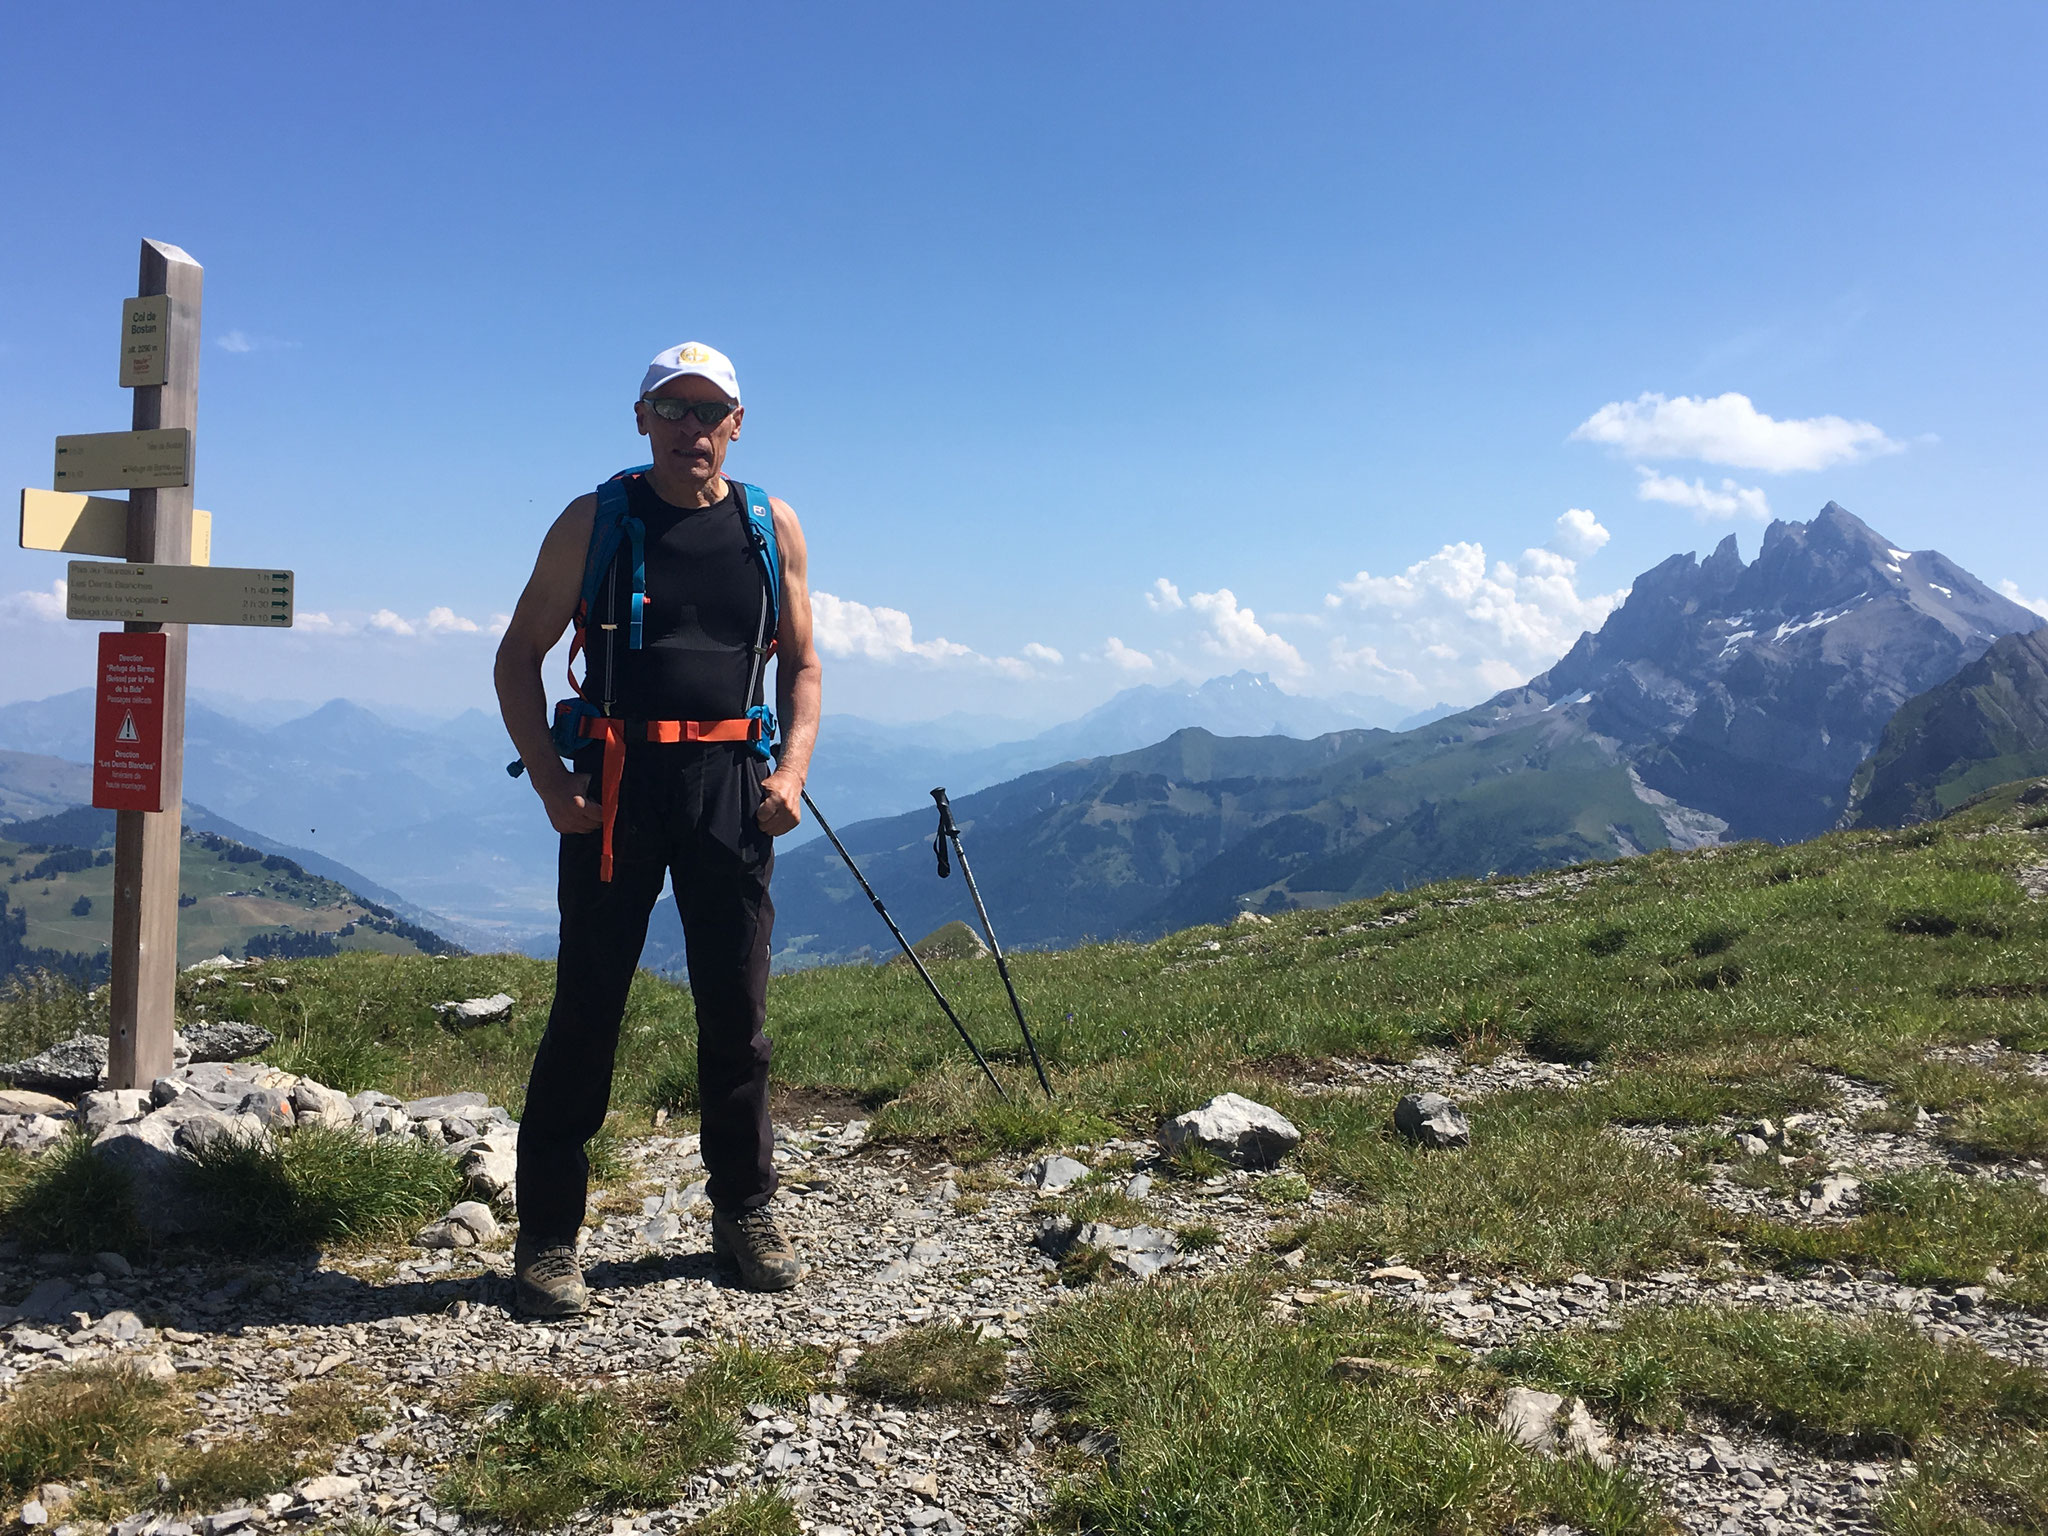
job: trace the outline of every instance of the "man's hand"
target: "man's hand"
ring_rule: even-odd
[[[757,812],[757,824],[771,836],[779,836],[795,828],[801,820],[802,780],[790,772],[778,770],[762,781],[762,800]]]
[[[552,788],[542,788],[537,781],[535,787],[542,799],[549,819],[556,831],[565,835],[581,834],[599,830],[602,825],[602,812],[600,807],[589,802],[586,797],[592,775],[585,773],[563,774]]]

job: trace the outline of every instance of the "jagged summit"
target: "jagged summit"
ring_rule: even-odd
[[[1797,839],[1822,831],[1839,811],[1843,788],[1901,703],[1952,675],[2004,634],[2031,631],[2043,622],[1934,550],[1904,551],[1832,500],[1809,523],[1772,522],[1755,561],[1744,564],[1731,534],[1702,562],[1688,552],[1641,575],[1623,606],[1546,673],[1492,701],[1495,711],[1573,709],[1600,735],[1614,739],[1650,788],[1726,822],[1735,834]],[[1758,775],[1768,775],[1784,792],[1759,795]]]

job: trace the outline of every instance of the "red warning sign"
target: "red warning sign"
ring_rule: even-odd
[[[162,810],[162,748],[164,729],[164,680],[168,638],[163,634],[110,632],[100,635],[96,710],[92,805],[102,809],[153,811]]]

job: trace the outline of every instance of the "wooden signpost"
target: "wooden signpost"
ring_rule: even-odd
[[[58,437],[51,492],[24,490],[21,505],[21,547],[114,557],[127,563],[71,562],[66,616],[124,626],[102,636],[95,694],[94,805],[116,810],[109,1081],[116,1088],[144,1087],[172,1071],[188,623],[291,626],[292,572],[210,568],[210,517],[193,509],[192,475],[203,272],[178,246],[144,240],[136,298],[123,302],[119,384],[133,389],[131,431]],[[75,493],[128,489],[126,502]]]

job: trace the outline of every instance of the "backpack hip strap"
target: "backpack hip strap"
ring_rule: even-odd
[[[614,831],[627,742],[670,744],[687,742],[744,743],[758,741],[763,724],[754,717],[715,721],[637,720],[587,715],[578,720],[577,732],[581,740],[602,742],[600,882],[609,884],[614,874]]]

